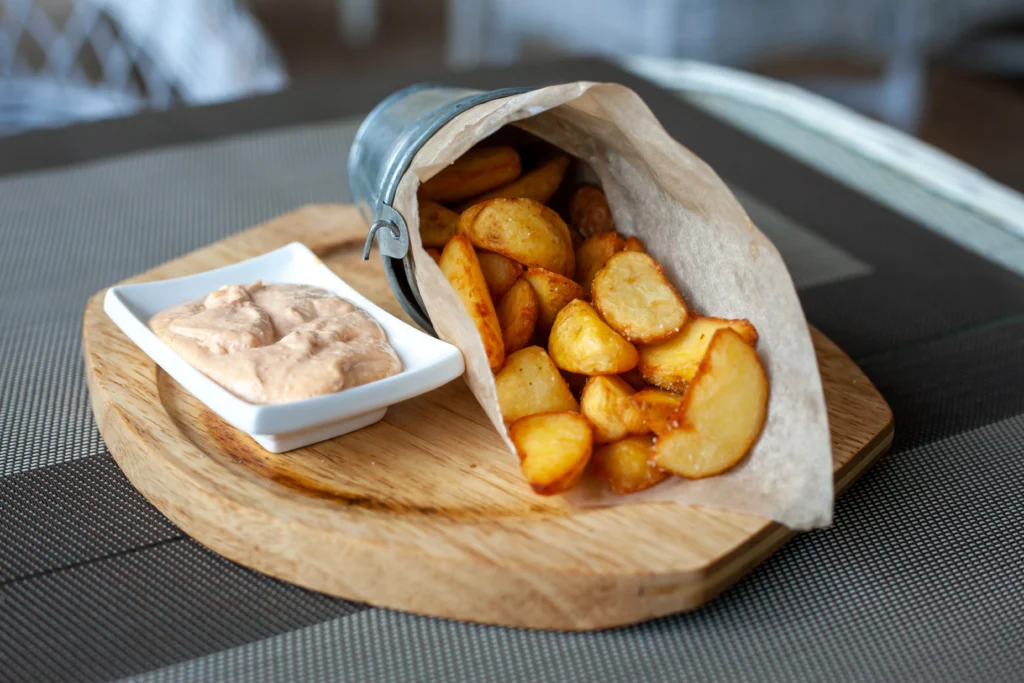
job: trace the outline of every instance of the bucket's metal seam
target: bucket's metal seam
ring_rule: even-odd
[[[528,92],[530,88],[519,88],[502,89],[469,96],[450,105],[449,109],[431,121],[412,143],[403,144],[395,147],[404,150],[404,157],[401,161],[401,165],[392,166],[392,176],[385,183],[385,189],[381,196],[384,204],[391,205],[399,183],[407,170],[414,156],[426,142],[441,128],[461,113],[481,104],[498,99]],[[416,129],[411,129],[409,135],[415,133]]]
[[[363,147],[362,141],[377,124],[377,120],[396,102],[420,91],[428,89],[445,88],[434,84],[418,83],[401,89],[391,94],[377,104],[365,118],[358,128],[351,145],[348,163],[348,170],[350,179],[357,177],[360,172],[361,155],[354,153]],[[366,206],[369,210],[364,216],[371,224],[377,217],[378,206]],[[392,145],[392,155],[388,162],[388,166],[392,163],[395,152],[394,150],[402,148],[398,143],[406,139],[407,133]],[[383,201],[382,195],[377,202]],[[359,196],[353,198],[359,201]]]
[[[438,130],[460,114],[480,104],[529,91],[529,88],[508,88],[468,96],[449,105],[447,109],[421,127],[410,127],[392,147],[392,154],[386,163],[387,174],[382,183],[383,187],[378,205],[375,209],[374,222],[383,219],[384,207],[393,208],[392,204],[400,181],[407,171],[415,155],[421,148]],[[413,86],[392,95],[374,109],[376,113],[386,111],[386,104],[420,91],[431,86]],[[408,230],[403,217],[395,211],[394,217],[389,221],[395,223],[398,232],[407,234]],[[390,225],[385,225],[389,228],[389,233],[381,233],[377,230],[367,237],[367,241],[376,238],[379,242],[393,232]],[[387,249],[396,253],[388,254],[395,258],[406,258],[407,249]],[[368,128],[365,121],[357,135],[357,141]],[[375,113],[371,112],[368,122],[375,117]],[[401,243],[407,241],[400,238]]]
[[[422,128],[412,127],[393,145],[394,155],[387,162],[388,172],[379,204],[374,210],[374,220],[364,246],[364,259],[368,258],[374,239],[380,244],[386,273],[400,304],[419,326],[436,336],[415,280],[415,266],[408,251],[408,228],[403,217],[391,207],[398,185],[408,169],[416,153],[438,130],[460,114],[483,103],[528,92],[533,88],[517,87],[491,91],[468,96],[449,105],[448,109],[430,121]],[[377,106],[360,128],[356,136],[357,141],[377,116],[387,109],[387,105],[416,92],[433,87],[442,88],[447,86],[428,84],[417,84],[391,94]],[[390,244],[386,250],[395,252],[401,256],[386,255],[382,235],[386,235],[399,244],[394,251]],[[393,262],[401,259],[403,267],[400,272]],[[383,217],[384,213],[391,213],[390,220]],[[381,227],[387,227],[385,233],[380,232]],[[413,300],[409,300],[409,293],[413,294]]]

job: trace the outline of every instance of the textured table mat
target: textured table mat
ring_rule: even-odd
[[[451,681],[740,680],[1019,680],[1024,666],[1024,516],[1020,511],[1024,466],[1024,280],[794,162],[773,171],[739,153],[711,159],[762,228],[776,241],[793,273],[809,318],[859,361],[892,405],[896,418],[896,447],[840,500],[833,529],[802,535],[714,603],[699,611],[600,634],[556,634],[477,626],[395,613],[316,594],[237,567],[186,537],[133,490],[103,447],[89,409],[80,356],[80,317],[87,296],[106,285],[305,203],[347,200],[346,158],[354,121],[273,131],[0,179],[0,314],[5,326],[0,336],[0,681],[110,680],[120,677],[154,681],[429,680]]]

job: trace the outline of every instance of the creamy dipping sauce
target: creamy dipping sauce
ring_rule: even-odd
[[[203,298],[182,303],[154,315],[148,322],[150,329],[186,361],[238,397],[255,404],[278,403],[314,397],[373,382],[402,372],[402,364],[379,324],[357,306],[319,287],[289,284],[226,285]]]

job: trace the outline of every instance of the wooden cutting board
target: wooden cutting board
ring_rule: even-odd
[[[286,581],[348,599],[429,615],[496,624],[548,629],[587,630],[632,623],[700,606],[724,590],[793,536],[793,531],[759,518],[712,509],[671,504],[650,504],[579,510],[558,499],[535,496],[462,380],[391,408],[383,421],[365,429],[291,453],[271,454],[214,415],[153,364],[103,313],[101,292],[91,298],[83,317],[85,364],[93,409],[109,450],[132,484],[188,535],[231,560]],[[186,275],[254,257],[296,240],[305,243],[344,279],[382,307],[408,321],[387,284],[379,258],[360,259],[365,226],[353,206],[308,206],[131,278],[132,283]],[[843,490],[892,443],[891,409],[858,367],[822,334],[813,332],[829,410],[837,491]]]

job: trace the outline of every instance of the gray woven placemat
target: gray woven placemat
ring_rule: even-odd
[[[91,417],[80,364],[79,320],[87,296],[110,283],[308,202],[346,201],[345,158],[355,123],[347,122],[266,133],[0,180],[0,217],[5,247],[0,253],[0,314],[8,325],[0,339],[0,680],[103,680],[134,675],[160,681],[425,680],[453,681],[732,680],[1020,680],[1024,655],[1016,640],[1024,629],[1024,529],[1018,509],[1024,478],[1024,391],[1024,303],[1015,308],[1017,279],[964,257],[964,271],[978,275],[962,286],[990,303],[966,312],[957,307],[903,320],[895,343],[871,322],[878,305],[862,292],[901,293],[890,286],[911,255],[954,262],[957,254],[925,232],[874,220],[853,236],[779,210],[754,187],[737,188],[755,220],[775,240],[790,265],[812,321],[824,320],[841,346],[869,348],[860,360],[896,410],[898,447],[839,503],[834,528],[802,536],[721,598],[698,612],[600,634],[555,634],[476,626],[373,609],[288,586],[222,560],[181,534],[130,488],[107,454]],[[859,306],[837,311],[832,302],[862,301]],[[924,269],[911,281],[927,292]],[[873,248],[889,235],[892,253]]]

